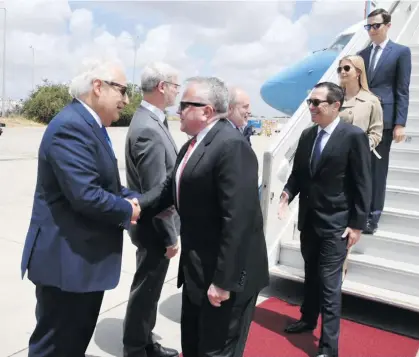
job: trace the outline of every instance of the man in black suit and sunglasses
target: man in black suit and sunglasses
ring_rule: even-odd
[[[368,84],[371,91],[380,98],[383,111],[384,126],[382,140],[376,148],[382,159],[378,159],[373,153],[371,160],[372,164],[372,173],[373,187],[370,213],[364,233],[373,234],[377,229],[379,220],[384,207],[387,176],[388,172],[390,148],[393,140],[397,143],[404,141],[405,137],[405,127],[407,119],[409,102],[409,91],[411,71],[411,52],[409,47],[395,43],[389,39],[387,34],[391,24],[391,16],[385,9],[376,9],[369,14],[365,27],[373,44],[362,50],[359,54],[364,60],[367,71]]]
[[[228,91],[224,83],[217,78],[197,77],[189,80],[180,103],[181,130],[192,137],[180,150],[173,173],[168,178],[163,186],[159,186],[142,196],[139,203],[143,212],[139,223],[149,215],[174,204],[180,216],[182,249],[178,277],[178,287],[183,286],[182,297],[181,330],[182,352],[184,357],[210,356],[229,357],[242,357],[258,294],[269,282],[267,252],[263,229],[263,221],[258,192],[258,164],[256,156],[244,136],[225,119],[228,109]]]
[[[332,82],[318,83],[307,100],[313,121],[317,124],[303,131],[299,141],[294,160],[292,172],[282,193],[279,208],[280,219],[287,205],[299,194],[299,205],[298,228],[301,232],[301,251],[305,265],[304,299],[301,309],[301,319],[287,327],[286,333],[299,333],[315,329],[320,311],[322,315],[322,330],[318,356],[337,357],[340,320],[342,271],[348,248],[358,241],[367,219],[371,197],[370,160],[370,152],[368,138],[362,129],[341,121],[338,115],[344,99],[343,89]]]

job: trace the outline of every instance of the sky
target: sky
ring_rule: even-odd
[[[34,85],[41,84],[43,79],[56,83],[69,82],[86,58],[102,58],[117,57],[124,63],[128,80],[139,85],[142,68],[151,61],[164,61],[178,69],[181,75],[180,82],[194,75],[209,75],[218,76],[228,84],[241,87],[250,94],[253,115],[275,116],[282,114],[265,104],[260,95],[260,88],[265,81],[283,69],[314,51],[325,47],[333,41],[337,34],[363,18],[364,0],[269,1],[114,1],[22,0],[7,0],[0,3],[0,7],[7,7],[6,56],[6,97],[17,100],[27,98]],[[3,55],[4,12],[0,9],[0,50]],[[134,49],[136,49],[136,64],[134,73]]]

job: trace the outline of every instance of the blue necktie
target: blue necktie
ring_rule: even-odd
[[[311,161],[311,172],[314,173],[321,156],[321,141],[323,136],[326,132],[323,130],[321,130],[318,134],[316,140],[313,151]]]
[[[367,76],[370,81],[374,72],[376,63],[376,59],[378,52],[380,48],[381,47],[377,45],[374,50],[371,60],[369,65],[368,70]]]
[[[101,128],[107,141],[109,145],[113,152],[113,150],[112,144],[110,138],[108,134],[105,126],[102,126]]]

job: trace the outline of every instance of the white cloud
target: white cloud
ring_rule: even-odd
[[[93,14],[89,11],[85,9],[76,9],[73,13],[69,22],[69,28],[72,35],[78,40],[83,40],[89,39],[92,33],[94,26]]]
[[[35,49],[35,81],[39,84],[43,78],[58,82],[69,81],[84,57],[97,56],[118,56],[127,66],[127,76],[131,81],[134,58],[134,42],[137,34],[141,40],[137,43],[136,77],[137,83],[143,66],[148,62],[155,60],[165,60],[180,69],[183,78],[203,73],[218,75],[229,83],[241,86],[248,91],[252,98],[254,112],[262,115],[278,114],[261,101],[259,91],[262,83],[283,68],[303,57],[307,52],[313,35],[332,38],[340,31],[362,18],[363,5],[359,2],[347,1],[316,1],[311,16],[302,16],[294,23],[290,20],[295,7],[295,1],[263,2],[232,1],[194,2],[181,1],[127,2],[96,2],[94,7],[109,11],[116,16],[105,23],[89,8],[79,8],[72,11],[67,0],[8,0],[6,4],[8,9],[7,60],[7,94],[15,99],[25,98],[31,88],[32,60],[31,44]],[[117,32],[113,31],[116,19],[120,22]],[[124,28],[125,21],[135,25]]]

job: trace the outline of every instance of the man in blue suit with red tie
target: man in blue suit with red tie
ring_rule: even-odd
[[[383,111],[384,126],[382,139],[376,149],[382,159],[378,159],[374,153],[371,158],[372,170],[372,197],[370,213],[364,233],[373,234],[377,229],[379,220],[384,207],[386,184],[389,162],[389,156],[391,145],[393,140],[397,143],[405,140],[405,128],[408,114],[409,100],[409,89],[411,73],[411,52],[409,47],[395,43],[388,38],[388,31],[391,25],[391,16],[385,9],[376,9],[368,15],[365,27],[373,44],[362,50],[359,54],[364,60],[367,71],[368,84],[371,91],[380,99]]]
[[[120,111],[128,104],[126,78],[120,64],[111,62],[94,62],[70,84],[70,92],[75,99],[58,114],[48,125],[41,142],[38,155],[38,168],[32,215],[25,243],[21,265],[22,277],[28,270],[28,278],[36,285],[36,327],[29,341],[29,357],[84,357],[95,328],[105,290],[113,289],[117,286],[120,276],[123,240],[123,231],[138,220],[140,212],[138,204],[139,195],[121,186],[117,162],[106,128],[119,119]]]

